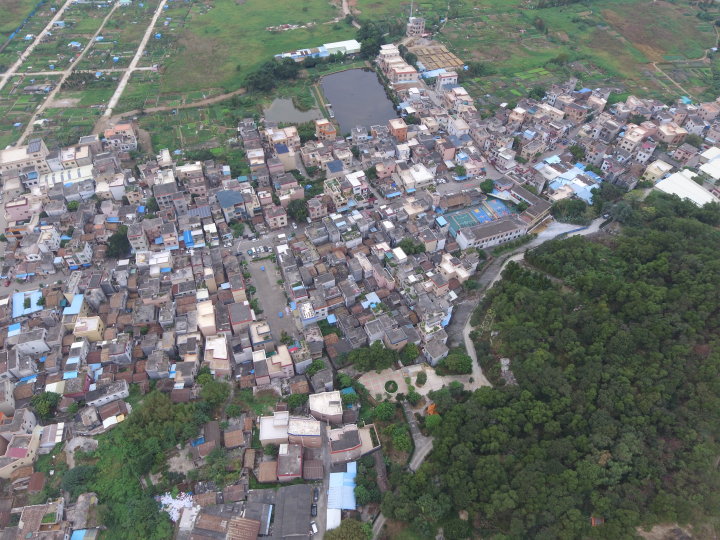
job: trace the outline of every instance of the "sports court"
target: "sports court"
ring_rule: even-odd
[[[504,216],[511,215],[514,213],[503,201],[488,196],[478,207],[468,210],[464,209],[452,214],[444,216],[450,225],[450,230],[453,236],[456,236],[459,229],[491,222]]]

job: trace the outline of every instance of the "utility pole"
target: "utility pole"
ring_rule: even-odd
[[[410,17],[410,21],[412,21],[413,9],[413,1],[415,0],[411,0],[411,6]]]

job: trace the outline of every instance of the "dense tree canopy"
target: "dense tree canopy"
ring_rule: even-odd
[[[548,242],[525,255],[540,274],[509,263],[501,281],[488,292],[480,310],[493,309],[493,331],[500,332],[488,343],[489,333],[474,333],[480,360],[494,387],[484,387],[459,404],[449,388],[429,394],[443,417],[437,426],[433,420],[434,451],[415,475],[391,469],[391,491],[383,497],[382,513],[411,523],[420,536],[429,537],[440,520],[449,520],[459,510],[467,510],[483,530],[483,539],[636,539],[636,527],[666,522],[692,525],[700,537],[713,538],[720,506],[720,476],[715,465],[720,449],[716,441],[720,433],[720,318],[720,232],[700,222],[715,211],[654,192],[642,205],[634,208],[621,235],[595,242],[579,237]],[[499,358],[508,358],[517,383],[505,385],[499,373]],[[605,517],[605,525],[590,527],[590,516]]]
[[[127,237],[127,226],[123,225],[119,227],[118,231],[111,235],[108,241],[108,247],[106,253],[106,257],[116,258],[120,258],[127,255],[130,251],[131,246]]]

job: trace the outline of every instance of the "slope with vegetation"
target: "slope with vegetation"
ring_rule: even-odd
[[[592,242],[582,237],[547,242],[525,256],[540,273],[510,263],[498,284],[488,292],[480,311],[492,310],[494,338],[489,343],[489,332],[475,334],[479,360],[496,386],[481,388],[465,401],[444,404],[440,420],[433,421],[434,451],[415,476],[396,469],[389,474],[393,490],[384,496],[381,510],[385,516],[410,523],[418,535],[428,538],[443,524],[446,538],[466,538],[469,522],[457,522],[458,511],[468,510],[474,531],[494,540],[533,539],[637,538],[637,528],[668,522],[691,525],[697,538],[715,538],[720,510],[720,478],[716,465],[720,451],[717,439],[720,434],[720,318],[720,233],[713,227],[720,219],[719,205],[700,207],[656,192],[643,203],[635,202],[621,235]],[[499,358],[510,358],[517,384],[505,385],[497,369]],[[605,519],[604,525],[591,527],[592,516]]]

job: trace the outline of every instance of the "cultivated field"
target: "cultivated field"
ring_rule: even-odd
[[[2,45],[8,38],[30,14],[38,4],[40,0],[0,0],[0,45]],[[49,1],[47,4],[52,5]]]

